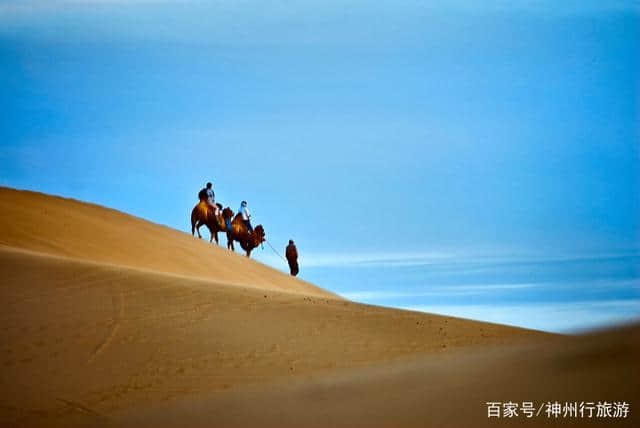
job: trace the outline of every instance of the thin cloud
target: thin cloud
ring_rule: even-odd
[[[485,293],[489,291],[496,290],[523,289],[548,285],[540,283],[514,283],[512,284],[498,284],[476,285],[458,285],[429,287],[429,290],[419,291],[392,291],[370,290],[349,292],[341,293],[342,296],[348,299],[357,301],[372,300],[380,300],[404,298],[436,297],[441,296],[453,296],[476,295]]]
[[[474,256],[458,254],[451,252],[435,252],[395,253],[337,253],[313,254],[305,256],[304,263],[306,267],[334,267],[338,266],[363,267],[403,267],[444,264],[468,265],[472,269],[481,269],[498,264],[531,264],[565,262],[578,262],[582,261],[589,262],[630,257],[639,257],[640,253],[636,251],[593,255],[589,254],[581,255],[561,255],[549,257],[535,256],[520,257],[516,256]]]
[[[614,288],[635,289],[640,288],[640,281],[635,280],[602,280],[574,283],[543,282],[529,283],[472,284],[468,285],[429,285],[427,290],[411,291],[364,290],[356,291],[350,291],[341,293],[342,296],[348,299],[356,301],[373,301],[399,299],[429,297],[479,295],[490,293],[494,291],[511,290],[518,290],[536,288],[555,288],[553,289],[565,288],[588,287],[592,289],[595,287],[606,287],[609,291]]]
[[[532,303],[510,304],[428,305],[403,306],[402,309],[445,315],[523,327],[561,333],[573,333],[615,324],[637,321],[640,317],[640,299],[620,299],[600,301],[580,301],[565,303]]]
[[[418,253],[344,253],[312,254],[304,257],[304,264],[309,267],[326,267],[350,265],[351,266],[381,266],[385,265],[406,266],[416,264],[420,265],[424,264],[437,263],[447,260],[454,260],[456,256],[452,253],[442,252],[422,252]]]

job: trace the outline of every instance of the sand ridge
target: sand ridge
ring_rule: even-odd
[[[472,349],[459,348],[451,352],[419,356],[412,360],[405,360],[339,371],[322,377],[289,380],[265,385],[255,385],[223,394],[211,394],[191,400],[180,400],[161,407],[157,406],[115,414],[111,425],[144,427],[157,426],[176,427],[188,421],[190,426],[199,427],[215,425],[229,427],[247,426],[247,421],[260,421],[260,426],[297,427],[413,427],[436,426],[468,427],[523,426],[601,426],[636,427],[639,419],[634,412],[639,402],[640,380],[637,373],[640,350],[640,323],[583,337],[567,337],[560,341],[512,344]],[[627,418],[550,417],[546,415],[546,404],[555,402],[570,403],[627,402],[631,411]],[[542,412],[530,419],[520,411],[518,417],[497,419],[487,417],[487,401],[506,403],[530,402]]]
[[[240,252],[234,253],[203,240],[194,239],[191,235],[111,209],[75,200],[28,191],[20,191],[0,186],[0,245],[78,259],[216,280],[220,282],[244,284],[272,289],[338,298],[335,294],[252,260],[248,260]],[[185,225],[189,222],[189,212],[185,212]]]
[[[487,426],[485,400],[624,399],[637,406],[639,387],[633,375],[638,368],[638,327],[632,327],[581,337],[570,337],[482,322],[352,303],[330,292],[174,230],[97,206],[31,192],[0,189],[0,295],[5,309],[0,312],[0,426],[292,426]]]
[[[1,249],[0,262],[5,274],[0,283],[2,300],[11,310],[0,314],[2,329],[1,363],[5,369],[1,389],[13,393],[1,399],[6,407],[25,407],[64,425],[83,406],[98,414],[137,407],[294,375],[311,375],[463,347],[496,344],[533,338],[546,339],[554,335],[504,326],[358,304],[342,300],[216,283],[211,281],[98,264],[6,249]],[[32,421],[30,413],[6,412],[9,421]],[[69,408],[68,402],[79,403]]]

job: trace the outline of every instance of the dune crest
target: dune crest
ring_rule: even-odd
[[[273,290],[335,298],[341,298],[335,294],[283,273],[241,255],[197,239],[188,234],[111,209],[75,200],[28,191],[21,191],[0,187],[0,245],[100,263],[105,263],[153,271],[202,278],[230,284],[248,285]],[[185,224],[189,224],[189,212],[185,212]]]

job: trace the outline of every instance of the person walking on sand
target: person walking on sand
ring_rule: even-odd
[[[289,244],[286,248],[285,253],[290,269],[291,275],[295,277],[299,272],[299,267],[297,259],[298,259],[298,254],[297,249],[293,240],[289,240]]]
[[[253,228],[250,221],[251,217],[251,215],[247,205],[247,201],[242,201],[240,206],[239,213],[241,216],[243,222],[246,226],[250,234],[253,232]]]

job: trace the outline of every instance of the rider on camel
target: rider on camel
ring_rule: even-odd
[[[250,211],[249,210],[247,206],[247,202],[246,201],[242,201],[239,211],[239,213],[241,216],[243,222],[246,226],[247,228],[249,233],[253,233],[253,228],[250,221],[251,217]]]
[[[213,185],[211,182],[207,182],[206,187],[199,192],[198,196],[200,200],[206,202],[209,207],[213,210],[215,216],[218,216],[219,207],[215,203],[215,194],[213,190]]]

